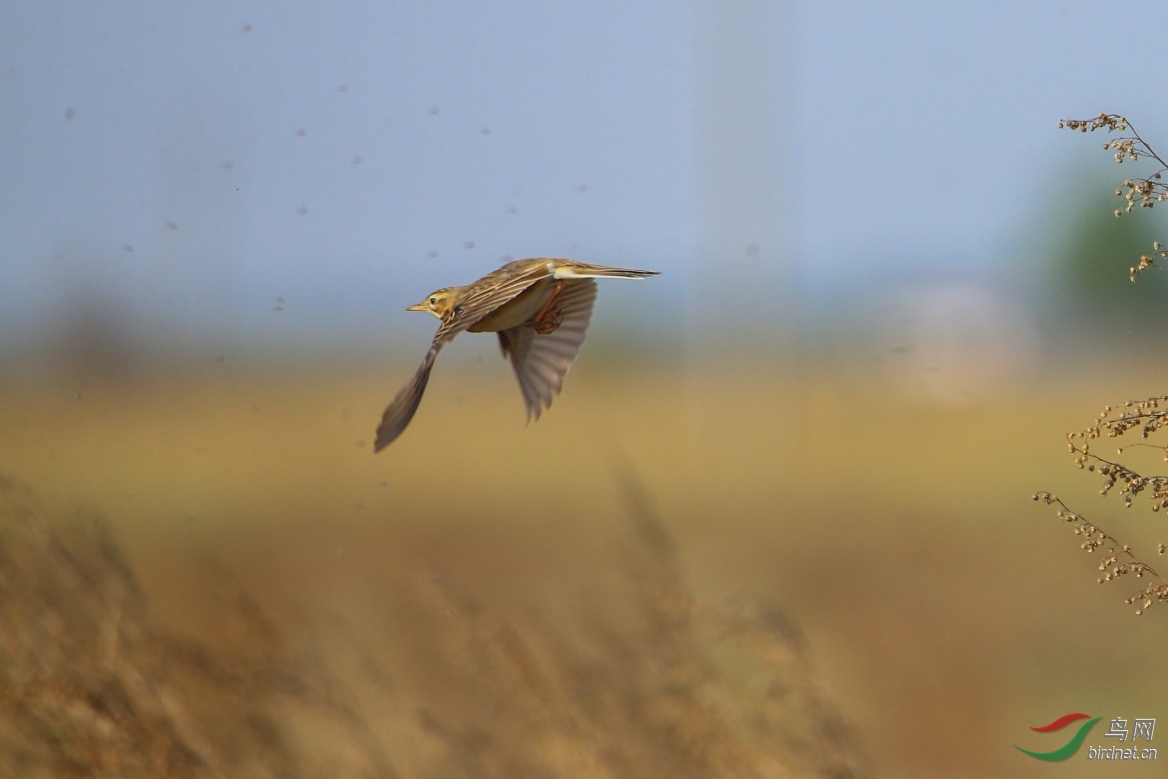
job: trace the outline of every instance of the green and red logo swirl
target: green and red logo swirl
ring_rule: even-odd
[[[1016,749],[1034,758],[1048,762],[1056,762],[1066,760],[1076,753],[1091,730],[1102,717],[1090,718],[1088,714],[1078,713],[1071,713],[1062,716],[1047,725],[1039,727],[1030,727],[1031,730],[1041,733],[1049,733],[1061,730],[1073,722],[1081,720],[1089,720],[1080,726],[1075,734],[1060,748],[1047,752],[1036,752],[1014,745]]]

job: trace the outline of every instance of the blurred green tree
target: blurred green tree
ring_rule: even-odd
[[[1113,195],[1101,194],[1082,203],[1068,222],[1057,248],[1055,275],[1069,309],[1063,313],[1076,317],[1085,317],[1091,326],[1130,328],[1138,322],[1143,330],[1153,322],[1168,322],[1168,274],[1157,269],[1139,276],[1138,283],[1131,283],[1129,268],[1138,265],[1141,255],[1152,254],[1154,241],[1168,234],[1162,219],[1156,213],[1132,214],[1117,219],[1114,212],[1123,201]],[[1098,191],[1101,187],[1083,186],[1083,191]]]

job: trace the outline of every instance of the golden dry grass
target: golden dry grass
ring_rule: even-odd
[[[1062,436],[1107,400],[1145,394],[1150,380],[1080,385],[1054,398],[1040,388],[966,406],[934,407],[908,401],[871,376],[814,365],[727,381],[657,372],[578,371],[546,419],[524,430],[520,400],[499,366],[469,363],[438,376],[413,426],[397,444],[375,458],[368,442],[393,382],[371,373],[233,373],[217,366],[179,381],[87,382],[78,400],[75,379],[5,385],[0,400],[0,472],[5,473],[5,561],[5,635],[31,624],[40,632],[6,653],[5,755],[26,775],[155,775],[165,765],[176,775],[333,776],[798,776],[802,775],[1029,776],[1034,769],[1012,747],[1034,726],[1072,709],[1155,717],[1166,686],[1148,677],[1163,641],[1158,613],[1132,618],[1118,590],[1098,587],[1068,532],[1026,498],[1039,487],[1053,489],[1104,515],[1062,449]],[[1132,511],[1113,532],[1143,539],[1156,520]],[[85,517],[98,515],[113,528],[108,544]],[[1081,761],[1063,766],[1067,776],[1091,775]]]

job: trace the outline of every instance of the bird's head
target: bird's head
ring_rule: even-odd
[[[453,310],[456,293],[459,288],[443,288],[433,292],[420,303],[409,307],[407,311],[427,311],[444,321]]]

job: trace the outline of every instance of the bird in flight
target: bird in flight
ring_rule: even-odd
[[[597,292],[595,278],[646,278],[659,272],[596,265],[556,258],[536,258],[513,261],[467,286],[441,288],[406,310],[430,312],[442,321],[421,366],[386,409],[375,437],[374,452],[382,450],[400,436],[416,413],[438,352],[462,331],[497,333],[504,358],[510,357],[527,410],[528,420],[539,417],[562,387],[562,382],[583,343]]]

